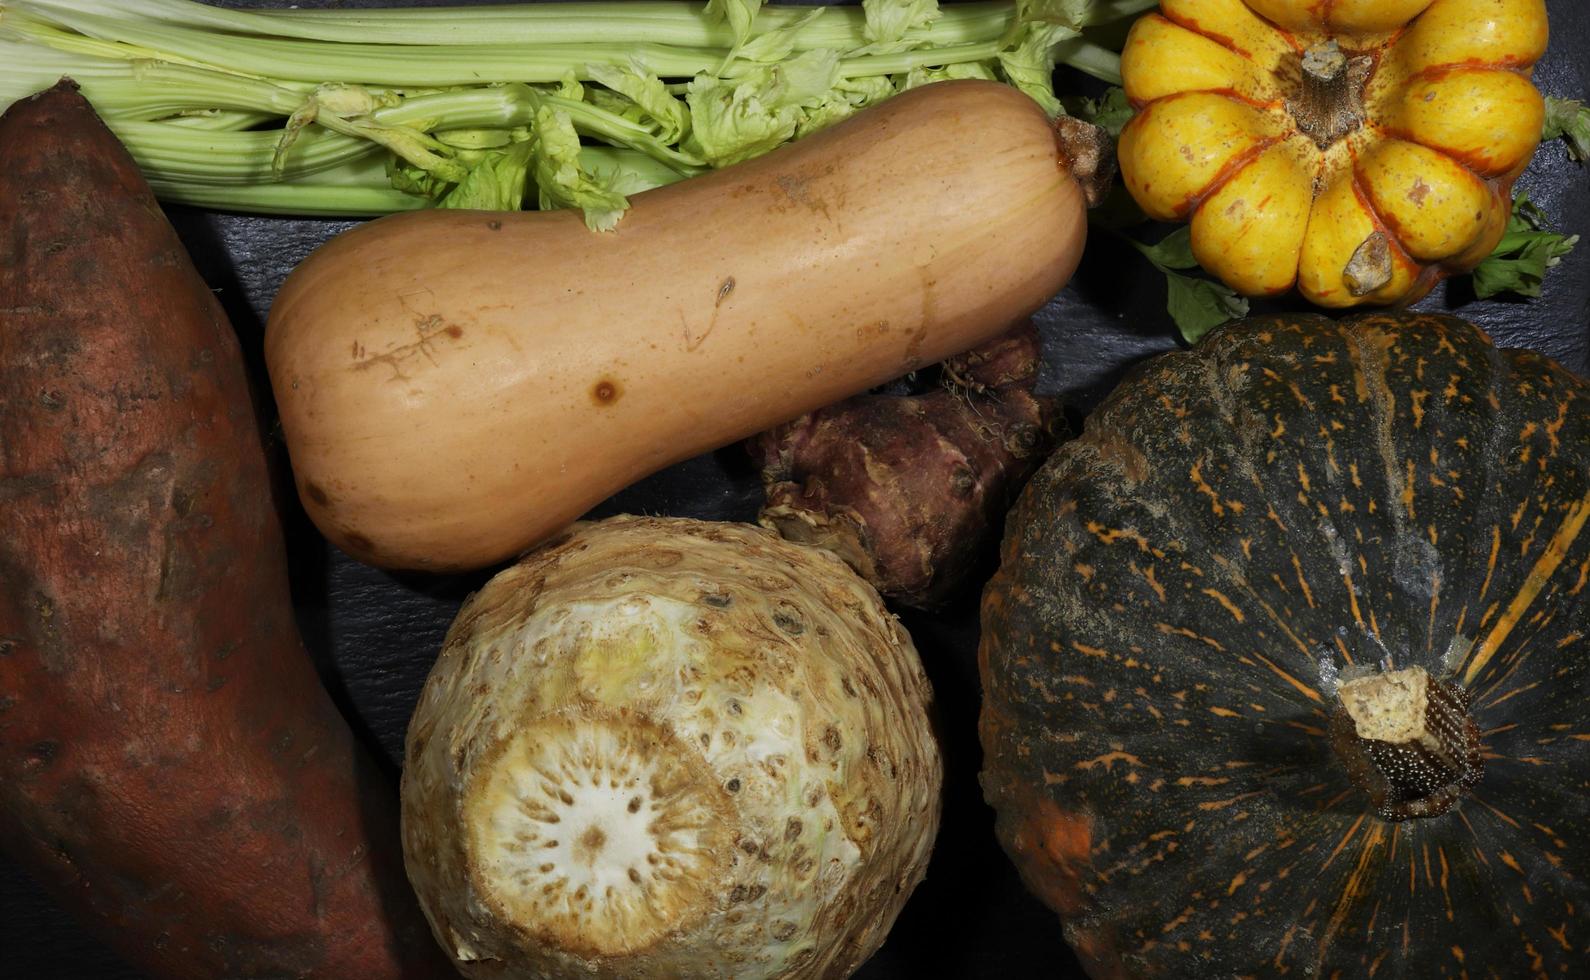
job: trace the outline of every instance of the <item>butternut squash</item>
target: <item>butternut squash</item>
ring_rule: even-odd
[[[1085,238],[1085,203],[1043,111],[1024,94],[994,83],[964,80],[913,89],[795,144],[708,175],[638,195],[614,232],[593,233],[574,212],[496,213],[436,210],[395,215],[355,228],[326,244],[293,272],[278,295],[266,332],[266,358],[299,488],[308,513],[331,541],[360,560],[388,568],[461,570],[505,560],[555,533],[613,492],[667,465],[729,443],[995,337],[1057,293],[1075,270]]]

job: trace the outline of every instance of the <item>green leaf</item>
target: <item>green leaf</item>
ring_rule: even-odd
[[[1131,239],[1133,245],[1157,267],[1163,270],[1196,268],[1199,264],[1192,251],[1190,227],[1184,225],[1175,229],[1154,246]]]
[[[1033,21],[1021,26],[1008,45],[1000,50],[998,58],[1003,73],[1008,82],[1037,101],[1051,117],[1061,114],[1062,108],[1053,88],[1053,74],[1058,57],[1057,46],[1081,35],[1077,29],[1060,24],[1041,21]]]
[[[1221,283],[1182,275],[1166,270],[1165,274],[1168,282],[1167,309],[1187,343],[1195,344],[1211,331],[1224,323],[1246,316],[1249,310],[1249,302]]]
[[[1545,117],[1542,138],[1548,140],[1564,138],[1569,141],[1568,151],[1571,158],[1581,163],[1590,158],[1590,110],[1580,101],[1551,97],[1546,97],[1545,102]]]
[[[594,231],[608,231],[615,227],[629,203],[624,196],[581,167],[579,137],[567,113],[549,106],[541,106],[536,110],[534,132],[530,144],[533,148],[533,173],[538,192],[540,208],[577,207],[583,209],[586,225]]]
[[[1096,0],[1017,0],[1017,20],[1022,23],[1042,23],[1061,26],[1077,32],[1090,23],[1097,4]]]
[[[1074,104],[1068,104],[1068,108],[1074,109],[1072,114],[1104,129],[1114,138],[1118,138],[1122,129],[1135,113],[1123,89],[1113,85],[1098,99],[1083,98],[1075,100]]]
[[[911,69],[899,83],[899,90],[904,91],[939,81],[959,79],[972,79],[997,80],[998,76],[991,66],[982,62],[958,62],[941,67],[919,67]]]
[[[758,66],[734,80],[727,81],[699,74],[687,87],[686,100],[690,110],[691,131],[682,148],[700,157],[716,168],[766,153],[794,137],[810,109],[816,109],[830,101],[839,82],[839,61],[836,51],[815,48],[776,65]]]
[[[861,0],[865,18],[863,36],[874,45],[892,45],[902,41],[909,31],[927,27],[941,16],[937,0]]]
[[[587,66],[589,77],[599,84],[627,98],[640,110],[641,121],[652,126],[658,139],[668,143],[676,142],[689,129],[689,117],[686,105],[669,93],[665,84],[642,65],[633,61],[627,66],[594,63]]]
[[[1153,246],[1122,235],[1167,277],[1167,310],[1187,343],[1195,344],[1211,330],[1231,320],[1246,316],[1250,308],[1249,301],[1222,283],[1206,279],[1183,275],[1173,270],[1197,268],[1198,263],[1192,252],[1190,228],[1182,225]]]
[[[765,32],[739,45],[733,58],[759,63],[770,63],[782,61],[790,57],[803,29],[823,13],[825,8],[815,7],[808,13],[783,28]]]
[[[738,47],[744,43],[750,35],[753,23],[764,0],[708,0],[705,9],[706,16],[726,21],[729,25]]]
[[[1532,298],[1540,297],[1545,274],[1573,250],[1580,236],[1566,236],[1546,230],[1547,215],[1522,192],[1516,198],[1507,229],[1497,247],[1472,273],[1476,296],[1484,299],[1507,292]]]
[[[726,83],[708,76],[699,76],[688,86],[686,99],[691,113],[691,132],[683,148],[706,160],[712,167],[723,167],[767,152],[793,137],[802,115],[798,106],[779,107],[763,99],[756,85]]]
[[[466,178],[439,200],[437,206],[442,208],[492,210],[522,210],[535,146],[531,139],[510,144],[507,148],[488,153],[483,160],[473,166]]]
[[[803,118],[797,127],[796,138],[802,138],[853,114],[860,109],[884,100],[897,93],[894,83],[886,76],[865,76],[860,78],[839,80],[829,99],[818,106],[806,109]]]

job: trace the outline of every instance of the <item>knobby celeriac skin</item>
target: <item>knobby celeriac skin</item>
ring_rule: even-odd
[[[846,976],[875,951],[924,872],[939,822],[942,766],[929,721],[930,688],[910,639],[867,584],[830,553],[789,543],[758,527],[671,519],[616,518],[575,528],[496,577],[461,610],[410,724],[403,792],[403,832],[408,872],[439,940],[469,978],[644,977],[763,978]]]
[[[1037,475],[1011,515],[1001,570],[986,591],[983,611],[984,783],[1002,843],[1033,890],[1064,917],[1066,936],[1095,977],[1533,978],[1582,976],[1590,943],[1590,879],[1584,874],[1590,791],[1590,385],[1533,352],[1496,350],[1477,328],[1451,317],[1376,313],[1335,322],[1314,314],[1254,320],[1218,331],[1193,350],[1160,357],[1122,385]]]
[[[1123,86],[1138,112],[1120,136],[1122,178],[1139,204],[1155,220],[1191,221],[1194,253],[1206,269],[1246,296],[1275,295],[1296,287],[1309,302],[1329,307],[1412,302],[1446,275],[1471,269],[1490,254],[1506,229],[1512,186],[1539,144],[1545,104],[1531,81],[1532,66],[1545,51],[1548,33],[1544,0],[1165,0],[1135,24],[1122,55]]]

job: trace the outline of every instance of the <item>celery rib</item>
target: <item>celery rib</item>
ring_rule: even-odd
[[[69,74],[130,149],[160,193],[187,203],[272,213],[369,214],[458,201],[538,199],[613,213],[614,200],[759,153],[941,74],[994,78],[1025,90],[1050,112],[1060,111],[1044,67],[1052,58],[1118,84],[1119,56],[1097,42],[1120,36],[1121,21],[1154,6],[1154,0],[931,3],[909,27],[871,5],[820,8],[763,3],[744,38],[698,0],[611,0],[458,7],[246,10],[184,0],[0,0],[0,107]],[[548,182],[524,196],[525,181]]]

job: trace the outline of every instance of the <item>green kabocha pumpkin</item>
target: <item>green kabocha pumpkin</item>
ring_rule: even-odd
[[[1031,483],[1010,518],[1001,567],[985,593],[982,643],[984,784],[1002,843],[1032,890],[1061,916],[1067,938],[1094,977],[1518,978],[1587,976],[1590,958],[1590,386],[1537,354],[1496,350],[1476,327],[1450,317],[1401,314],[1348,319],[1290,316],[1233,324],[1193,351],[1165,355],[1135,373]]]

